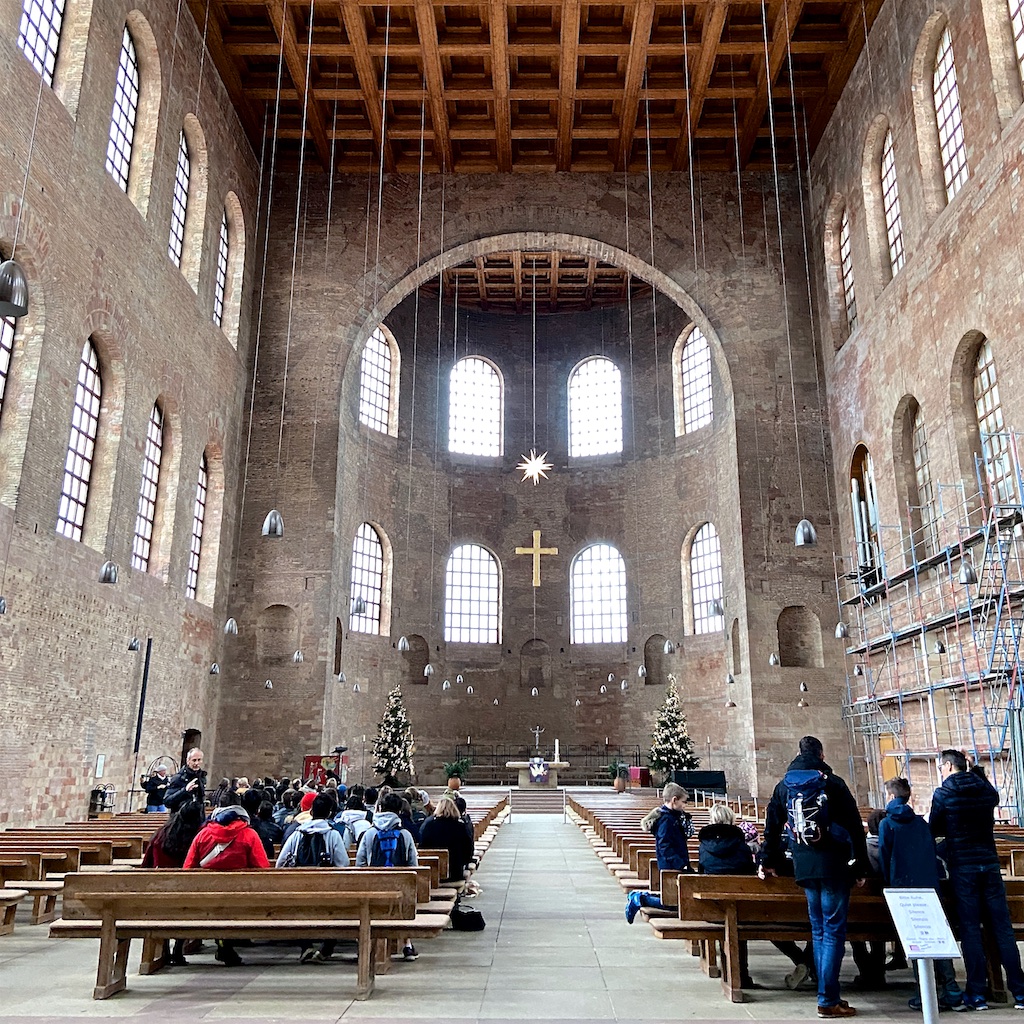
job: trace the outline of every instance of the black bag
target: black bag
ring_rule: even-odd
[[[295,866],[302,867],[333,867],[333,860],[330,854],[323,834],[302,832],[295,853]]]
[[[482,931],[485,927],[485,922],[481,913],[474,908],[463,906],[459,898],[451,913],[452,929],[462,931]]]

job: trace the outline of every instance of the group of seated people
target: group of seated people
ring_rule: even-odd
[[[182,771],[166,782],[166,792],[160,795],[172,812],[164,825],[154,834],[145,851],[142,867],[217,870],[250,870],[274,867],[417,867],[417,847],[448,850],[449,876],[444,883],[463,889],[474,864],[474,827],[461,797],[448,791],[433,805],[427,792],[412,786],[401,792],[388,786],[364,788],[360,784],[347,788],[332,777],[322,786],[300,780],[256,780],[251,787],[246,779],[222,780],[207,802],[200,752],[192,750]],[[303,943],[299,961],[320,963],[332,956],[336,943]],[[218,940],[216,959],[232,967],[242,962],[232,942]],[[183,943],[175,942],[170,952],[171,964],[185,964]],[[405,942],[400,959],[415,960],[419,956],[409,940]]]

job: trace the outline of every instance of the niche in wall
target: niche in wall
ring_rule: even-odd
[[[647,685],[662,685],[667,683],[667,672],[665,666],[666,657],[664,652],[665,636],[658,634],[654,634],[645,642],[644,651],[644,664],[647,670],[647,675],[643,682]]]
[[[789,606],[782,610],[777,620],[778,648],[781,667],[823,667],[823,656],[820,624],[816,614],[804,606]]]
[[[290,661],[299,644],[297,615],[293,609],[287,605],[275,604],[263,609],[257,620],[257,657],[260,662],[266,664],[276,664]]]
[[[521,687],[528,689],[535,687],[542,689],[550,686],[551,678],[550,649],[546,642],[540,639],[535,638],[525,642],[520,651],[520,677]]]
[[[429,660],[429,647],[425,638],[416,634],[408,634],[407,638],[410,649],[402,654],[405,664],[407,681],[411,684],[427,684],[429,680],[423,673],[425,667]]]

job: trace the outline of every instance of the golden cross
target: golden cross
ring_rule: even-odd
[[[516,555],[533,555],[533,587],[539,587],[541,582],[540,569],[540,559],[542,555],[558,555],[557,547],[543,548],[540,545],[541,530],[533,530],[533,547],[516,547],[515,551]]]

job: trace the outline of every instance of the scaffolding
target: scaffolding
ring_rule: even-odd
[[[1024,722],[1020,692],[1022,632],[1024,625],[1024,492],[1016,432],[982,436],[982,456],[975,457],[973,484],[938,485],[931,506],[907,506],[904,522],[887,526],[879,521],[871,476],[853,486],[854,556],[836,556],[836,594],[841,618],[848,626],[844,712],[855,757],[850,769],[855,778],[865,771],[868,792],[875,806],[884,806],[883,780],[899,773],[928,791],[938,783],[938,754],[948,746],[963,750],[986,770],[1002,796],[1000,815],[1020,823],[1024,814]]]

